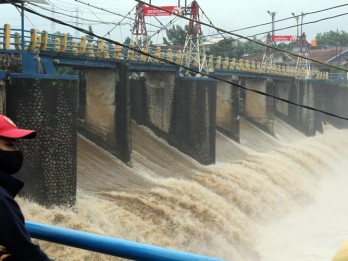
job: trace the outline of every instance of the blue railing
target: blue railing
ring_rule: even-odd
[[[71,229],[69,229],[27,221],[26,223],[26,227],[32,237],[38,239],[88,250],[101,253],[119,257],[133,260],[152,261],[223,261],[223,259],[199,255],[191,253],[173,250],[160,247],[125,240],[89,233]]]

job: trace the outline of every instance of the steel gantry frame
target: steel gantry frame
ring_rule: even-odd
[[[188,27],[188,30],[186,38],[182,55],[181,65],[188,68],[194,67],[198,67],[198,72],[204,72],[206,75],[208,72],[208,70],[206,54],[203,42],[203,35],[200,22],[199,13],[200,8],[197,1],[193,1],[190,8],[190,19]],[[180,70],[180,74],[186,76],[195,76],[199,77],[202,74],[193,74],[181,67]]]
[[[300,57],[298,57],[296,65],[296,71],[300,73],[303,72],[304,72],[304,76],[303,78],[307,79],[311,78],[310,72],[311,68],[310,61],[307,59]],[[300,37],[300,46],[299,55],[308,58],[310,58],[310,52],[308,44],[305,33],[301,33],[303,34]]]
[[[135,18],[132,29],[131,47],[132,46],[140,50],[141,49],[148,44],[147,41],[147,32],[146,25],[144,17],[144,11],[143,13],[144,8],[144,4],[142,3],[138,3],[136,7]]]
[[[272,39],[272,37],[270,33],[268,33],[266,37],[266,43],[267,47],[265,47],[265,50],[263,56],[262,62],[260,67],[260,71],[271,71],[274,66],[274,60],[273,49],[268,46],[271,46],[273,44]]]

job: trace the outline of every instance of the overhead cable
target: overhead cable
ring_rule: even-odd
[[[342,116],[309,106],[308,106],[293,102],[283,98],[256,90],[248,88],[239,84],[218,77],[214,75],[210,75],[206,73],[200,72],[194,69],[178,64],[174,62],[161,57],[156,56],[151,54],[137,49],[107,38],[99,36],[100,35],[95,34],[77,26],[71,25],[56,19],[39,13],[24,6],[19,5],[8,0],[3,0],[9,3],[26,11],[39,16],[45,18],[49,20],[72,28],[88,35],[98,38],[107,42],[115,44],[138,53],[149,57],[172,65],[177,66],[194,73],[227,83],[244,90],[252,92],[268,97],[273,98],[280,101],[313,111],[320,112],[326,115],[345,120],[348,120],[347,117]]]
[[[277,29],[273,30],[275,32],[297,27],[297,26],[301,26],[315,23],[320,22],[322,21],[331,19],[343,16],[348,15],[348,13],[343,13],[341,14],[336,15],[328,17],[327,17],[312,21],[298,24],[299,25],[294,25]],[[266,31],[264,32],[255,34],[247,36],[248,37],[254,37],[259,35],[263,35],[272,32],[270,31]],[[222,33],[217,33],[213,34],[206,35],[203,37],[208,37],[218,35]],[[235,41],[243,38],[240,38],[242,37],[234,39],[233,40]],[[229,31],[229,33],[236,32],[234,31]]]
[[[47,8],[41,6],[31,2],[29,4],[44,10],[58,14],[66,16],[72,18],[76,18],[89,22],[97,23],[101,24],[105,24],[122,25],[119,23],[112,22],[106,21],[100,21],[85,18],[71,15],[64,13],[56,11],[53,11]]]
[[[300,15],[297,15],[281,19],[277,20],[274,21],[274,23],[280,22],[292,19],[295,17],[299,17],[303,15],[309,15],[318,13],[330,10],[343,7],[346,6],[348,6],[348,4],[344,4],[340,5],[328,8],[315,11],[311,12],[304,13]],[[250,29],[266,25],[269,25],[273,23],[271,22],[266,22],[268,23],[264,23],[256,25],[246,27],[238,29],[236,29],[228,32],[236,32],[248,29]]]
[[[135,0],[135,1],[143,4],[149,6],[156,8],[165,12],[172,13],[170,14],[175,15],[189,21],[198,23],[205,26],[210,27],[218,31],[235,36],[240,37],[238,38],[244,39],[262,46],[269,48],[286,53],[290,54],[296,57],[305,59],[314,62],[339,70],[343,71],[348,72],[348,69],[337,67],[339,66],[332,65],[325,62],[321,61],[308,57],[303,56],[286,50],[280,48],[275,46],[269,45],[247,37],[242,35],[229,32],[224,29],[213,26],[210,25],[204,22],[198,21],[192,19],[176,13],[165,9],[161,7],[150,4],[147,3],[141,0]]]
[[[122,17],[126,19],[131,19],[129,20],[135,21],[135,18],[133,18],[117,13],[100,7],[84,2],[80,0],[75,0],[75,1],[88,6],[101,10],[105,12],[106,12]],[[146,24],[156,27],[161,29],[161,27],[157,25],[151,24],[146,22]],[[6,1],[8,0],[4,0]]]
[[[331,19],[343,16],[348,15],[348,13],[344,13],[336,15],[328,17],[327,17],[312,21],[304,23],[300,23],[299,26],[301,26],[315,23],[320,22],[322,21]],[[284,27],[279,29],[272,30],[275,31],[273,32],[284,30],[291,28],[297,27],[297,25],[293,26]],[[251,37],[265,34],[271,32],[269,31],[265,32],[264,32],[252,35],[246,37]]]

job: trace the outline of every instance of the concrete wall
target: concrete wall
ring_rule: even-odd
[[[245,91],[244,96],[244,115],[253,122],[257,124],[261,128],[267,131],[273,135],[273,98],[268,97],[251,91]],[[245,79],[245,87],[249,89],[259,91],[265,93],[273,93],[273,87],[272,83],[265,79]]]
[[[149,121],[148,117],[147,100],[146,98],[147,94],[145,83],[146,83],[145,77],[137,80],[130,80],[129,87],[130,85],[130,91],[131,115],[132,119],[136,121],[138,125],[147,125],[145,124]]]
[[[125,64],[120,64],[119,69],[116,71],[109,69],[85,69],[80,74],[81,80],[79,86],[79,132],[100,146],[116,156],[125,162],[131,161],[131,136],[129,96],[128,77],[128,66]]]
[[[319,87],[321,91],[317,98],[318,103],[322,104],[322,108],[326,111],[344,117],[348,118],[348,88],[334,84],[320,83]],[[320,117],[324,122],[328,122],[339,128],[348,128],[348,121],[346,120],[340,119],[327,115],[321,113],[317,113],[318,117]]]
[[[115,113],[116,109],[115,105],[116,93],[116,85],[119,81],[118,74],[111,70],[99,69],[85,70],[86,94],[85,121],[85,125],[100,138],[104,140],[108,140],[113,143],[115,143],[115,134],[116,130],[115,125]]]
[[[238,142],[240,141],[239,126],[239,89],[231,84],[220,81],[217,81],[217,91],[216,114],[216,125],[217,129],[225,134],[229,137]],[[225,80],[232,81],[231,77]],[[239,81],[235,81],[235,82],[239,84]]]
[[[311,110],[295,105],[289,104],[288,107],[289,122],[295,127],[307,135],[312,136],[316,134],[315,111]],[[316,104],[315,103],[315,87],[313,82],[309,80],[300,80],[298,79],[294,81],[294,85],[290,88],[289,95],[289,100],[297,104],[298,104],[315,108]]]
[[[163,132],[169,133],[171,121],[171,117],[173,113],[174,90],[175,84],[175,73],[160,73],[152,72],[150,73],[145,73],[144,76],[146,79],[145,86],[147,101],[147,116],[149,121],[154,127]]]
[[[27,196],[44,205],[73,205],[76,197],[76,176],[77,158],[76,135],[77,85],[77,81],[45,79],[12,79],[6,86],[6,113],[19,127],[37,130],[38,134],[36,138],[32,140],[23,140],[20,145],[21,150],[23,150],[25,160],[21,171],[15,176],[25,182],[25,186],[22,191],[22,195]]]
[[[184,78],[178,78],[176,83],[175,94],[173,122],[171,129],[172,134],[169,141],[182,151],[198,161],[199,162],[206,165],[215,163],[216,117],[216,82],[206,79]]]
[[[208,79],[186,78],[179,78],[175,79],[173,74],[169,74],[146,73],[144,79],[131,81],[131,98],[132,116],[137,122],[150,128],[159,136],[167,140],[172,145],[202,164],[210,164],[215,163],[216,97],[216,82]]]
[[[274,81],[274,95],[285,100],[289,100],[290,88],[294,88],[294,82],[292,81],[281,81],[277,80],[279,81]],[[274,102],[274,111],[275,115],[282,119],[283,119],[288,122],[289,122],[289,103],[275,99]]]

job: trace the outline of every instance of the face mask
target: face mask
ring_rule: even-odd
[[[0,150],[0,170],[1,170],[9,174],[13,174],[19,171],[22,165],[23,161],[23,153],[20,151],[8,151]]]

